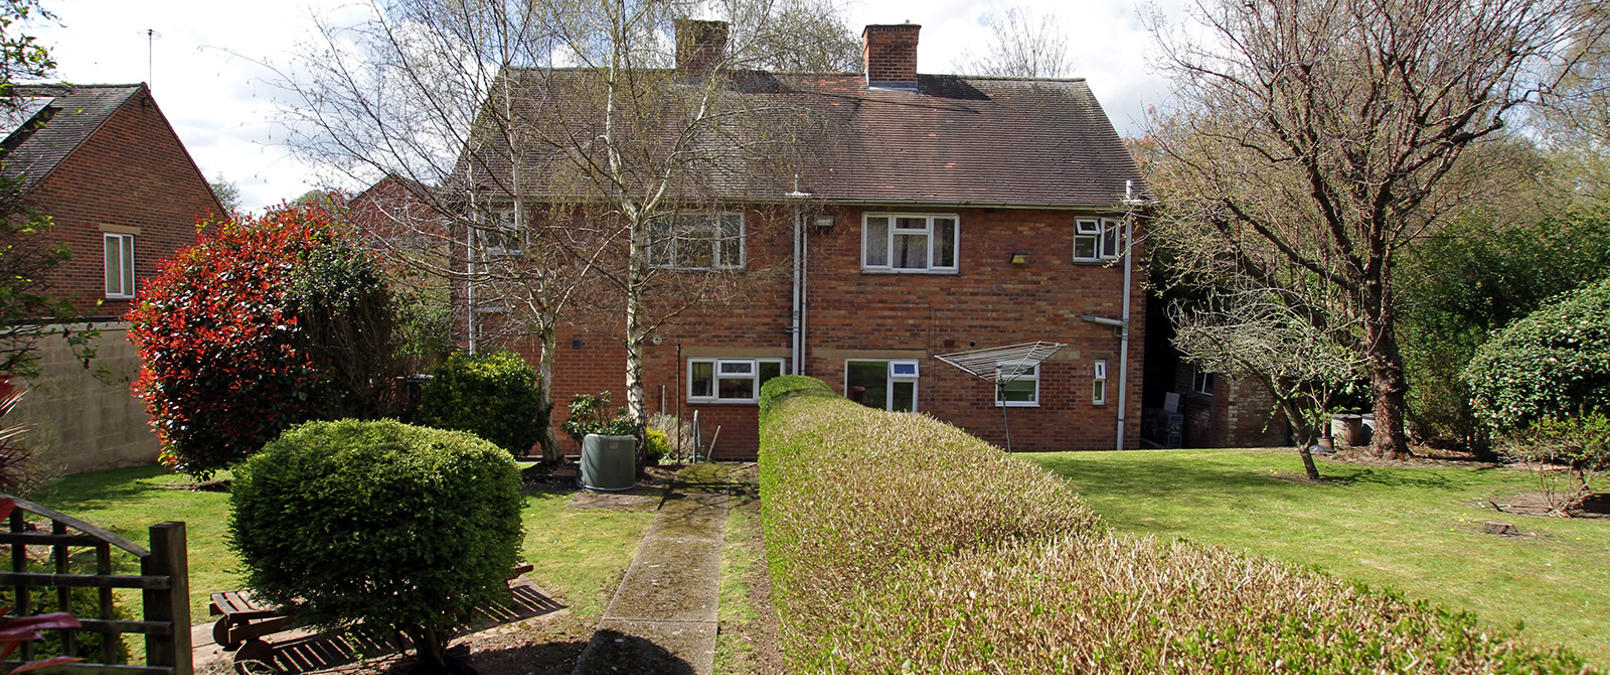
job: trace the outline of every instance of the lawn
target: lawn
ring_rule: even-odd
[[[239,563],[225,541],[229,494],[188,489],[190,480],[159,467],[142,467],[81,474],[67,477],[34,495],[34,501],[112,531],[144,546],[148,541],[147,526],[169,519],[186,522],[193,623],[208,621],[207,606],[211,593],[241,587]],[[525,527],[524,557],[536,567],[527,577],[583,617],[601,614],[631,559],[654,513],[567,508],[573,490],[528,489],[524,500],[523,519]],[[131,594],[122,604],[131,608],[136,601]]]
[[[1472,611],[1490,625],[1509,627],[1524,621],[1523,635],[1535,643],[1564,645],[1601,667],[1610,666],[1610,625],[1604,621],[1610,597],[1610,519],[1566,519],[1495,513],[1485,501],[1538,490],[1535,477],[1506,469],[1372,467],[1320,460],[1321,485],[1302,482],[1302,465],[1295,453],[1252,450],[1162,450],[1031,454],[1022,455],[1065,477],[1114,529],[1242,549],[1320,570],[1374,588],[1391,588],[1447,608]],[[1484,533],[1484,521],[1509,522],[1527,536],[1512,539]]]

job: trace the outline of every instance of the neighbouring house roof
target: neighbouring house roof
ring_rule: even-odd
[[[916,91],[870,88],[860,73],[815,74],[746,72],[732,75],[728,95],[742,97],[742,107],[808,111],[815,120],[796,142],[811,145],[811,158],[800,172],[799,187],[817,201],[1112,208],[1126,199],[1126,181],[1132,181],[1136,198],[1144,195],[1144,184],[1129,152],[1084,80],[919,75]],[[587,90],[590,71],[558,69],[522,69],[509,72],[514,101],[521,102],[544,124],[571,127],[575,138],[588,138],[586,127],[598,123],[590,105],[566,105],[557,89]],[[794,187],[787,176],[758,177],[739,162],[710,169],[717,176],[706,184],[724,200],[779,201]],[[562,158],[563,150],[533,142],[519,154],[521,193],[538,196],[563,190],[545,188],[547,175]],[[509,154],[471,149],[461,157],[458,178],[463,179],[470,164],[482,176],[472,181],[479,189],[511,184]]]
[[[12,89],[12,95],[23,99],[19,114],[0,122],[9,125],[5,139],[0,142],[0,175],[21,180],[18,186],[21,193],[28,193],[99,129],[122,105],[146,89],[144,84],[123,85],[18,85]],[[30,109],[34,114],[24,117]]]

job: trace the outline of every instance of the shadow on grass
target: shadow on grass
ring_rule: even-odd
[[[148,499],[152,490],[170,489],[156,484],[157,479],[174,479],[178,477],[163,466],[152,465],[105,471],[100,471],[67,476],[39,491],[36,501],[69,514],[71,509],[109,509],[133,499]],[[179,478],[171,488],[182,488],[185,479]]]

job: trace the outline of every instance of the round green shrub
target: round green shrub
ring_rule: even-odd
[[[360,622],[368,629],[392,628],[412,639],[422,659],[439,665],[449,631],[466,620],[473,608],[507,596],[506,578],[516,559],[522,541],[520,480],[511,456],[490,443],[465,433],[414,426],[391,420],[312,422],[288,430],[237,468],[231,493],[230,544],[243,561],[249,585],[268,601],[286,606],[298,622],[327,628],[348,627]]]
[[[670,443],[668,433],[658,429],[647,429],[645,433],[644,440],[647,462],[652,465],[658,465],[670,452]]]
[[[423,386],[415,422],[425,426],[473,433],[516,455],[525,455],[538,438],[539,430],[549,424],[549,416],[542,399],[535,371],[522,358],[511,352],[502,351],[484,355],[455,354],[434,371],[432,379]]]
[[[1570,292],[1501,330],[1494,338],[1479,348],[1462,375],[1472,391],[1473,405],[1479,418],[1500,431],[1518,430],[1531,421],[1546,417],[1565,417],[1591,411],[1610,409],[1610,278]]]

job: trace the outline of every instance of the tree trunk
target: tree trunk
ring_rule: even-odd
[[[1402,459],[1410,456],[1405,430],[1405,400],[1407,385],[1402,362],[1395,339],[1388,333],[1372,343],[1369,368],[1374,407],[1375,427],[1371,441],[1371,451],[1373,455],[1386,459]]]
[[[1318,481],[1320,477],[1312,455],[1311,448],[1317,436],[1308,418],[1302,416],[1295,403],[1288,399],[1280,398],[1279,403],[1294,433],[1298,451],[1304,465],[1306,477],[1312,481]]]
[[[631,226],[626,291],[626,413],[635,428],[635,435],[638,439],[637,448],[637,464],[640,475],[647,464],[646,447],[642,441],[647,423],[647,416],[643,377],[643,345],[646,333],[643,323],[644,303],[644,269],[646,265],[646,251],[642,243],[644,226],[635,223]]]
[[[413,627],[403,631],[413,643],[414,649],[422,667],[429,672],[442,673],[448,672],[446,657],[445,645],[436,631],[425,627]]]
[[[540,417],[545,422],[538,431],[538,443],[542,453],[544,463],[550,464],[558,463],[562,458],[561,450],[554,432],[552,388],[552,378],[557,347],[557,330],[551,327],[540,330],[541,350],[538,364],[539,404],[541,408]]]

